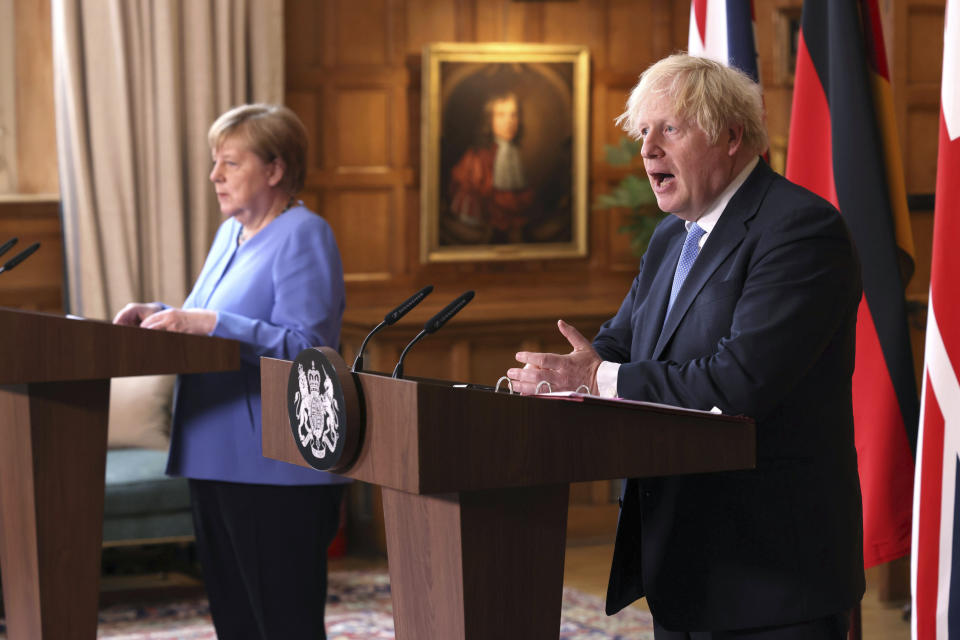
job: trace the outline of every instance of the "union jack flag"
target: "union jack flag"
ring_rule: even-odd
[[[914,494],[912,573],[913,612],[912,631],[914,640],[943,640],[960,637],[960,510],[956,508],[960,478],[960,386],[957,375],[960,357],[960,254],[955,247],[960,234],[960,60],[960,1],[950,0],[946,4],[937,178],[931,275],[928,310],[921,412]]]
[[[759,78],[755,40],[754,13],[752,0],[692,0],[691,7],[688,54],[710,58],[741,70],[759,83]]]

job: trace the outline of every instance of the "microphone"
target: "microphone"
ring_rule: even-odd
[[[0,255],[4,254],[18,242],[18,237],[13,237],[4,243],[0,248]]]
[[[36,242],[6,262],[4,265],[0,266],[0,273],[11,270],[12,269],[19,264],[33,253],[39,248],[40,243]]]
[[[362,371],[363,363],[363,352],[369,340],[384,327],[392,325],[399,320],[422,301],[425,297],[431,293],[434,289],[433,285],[428,285],[416,293],[386,315],[383,321],[378,324],[365,338],[362,342],[352,367],[351,371],[354,372]]]
[[[424,337],[437,331],[438,330],[472,300],[475,294],[471,289],[462,294],[438,313],[425,323],[423,329],[404,349],[392,374],[392,378],[402,378],[403,374],[403,362],[406,355],[412,347]]]

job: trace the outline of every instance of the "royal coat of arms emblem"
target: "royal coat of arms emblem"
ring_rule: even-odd
[[[325,471],[341,465],[346,425],[345,403],[342,389],[334,366],[319,349],[309,348],[303,350],[292,364],[288,385],[287,400],[291,428],[298,447],[304,459],[315,468]]]

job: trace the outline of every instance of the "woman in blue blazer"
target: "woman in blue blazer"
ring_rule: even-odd
[[[341,258],[329,224],[294,199],[305,179],[307,134],[296,114],[282,106],[255,104],[233,108],[214,121],[208,136],[214,162],[210,175],[224,219],[196,283],[181,309],[158,303],[130,303],[115,316],[114,323],[234,339],[241,343],[241,368],[236,371],[179,376],[177,385],[167,473],[189,478],[198,550],[218,638],[325,639],[323,620],[326,595],[326,551],[337,530],[344,478],[264,458],[261,453],[260,356],[293,359],[305,346],[337,346],[345,300]]]

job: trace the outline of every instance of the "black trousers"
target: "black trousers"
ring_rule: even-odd
[[[846,611],[811,621],[779,626],[731,631],[701,632],[677,632],[664,630],[654,618],[654,640],[846,640],[849,624],[849,617]]]
[[[217,636],[221,640],[325,640],[324,613],[327,590],[327,550],[337,531],[344,485],[288,486],[260,485],[201,480],[189,480],[198,552]]]

